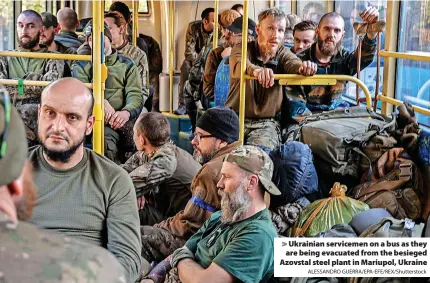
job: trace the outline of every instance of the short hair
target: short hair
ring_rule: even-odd
[[[230,26],[234,21],[237,18],[241,17],[240,13],[234,10],[225,10],[227,11],[223,11],[219,16],[219,24],[224,27]]]
[[[75,11],[69,7],[65,7],[65,8],[60,9],[57,14],[57,19],[61,26],[65,28],[70,30],[75,29],[78,23],[78,17]]]
[[[204,9],[201,14],[201,19],[204,20],[204,19],[208,20],[209,18],[210,13],[214,13],[214,8],[210,7],[205,9]]]
[[[303,14],[304,14],[308,13],[311,8],[315,8],[316,11],[320,13],[324,13],[325,11],[323,5],[317,2],[310,2],[306,4],[303,9]]]
[[[143,134],[148,141],[152,146],[162,146],[170,140],[170,124],[167,118],[163,114],[156,112],[150,112],[141,114],[135,124],[136,129],[138,132]]]
[[[258,15],[258,19],[259,23],[269,16],[271,16],[276,20],[281,20],[286,19],[285,13],[281,10],[277,8],[270,8],[263,11]]]
[[[326,19],[333,18],[340,18],[344,24],[344,20],[342,16],[336,12],[330,12],[325,14],[321,17],[321,18],[318,24],[318,28],[320,26],[322,22]]]
[[[127,24],[127,23],[124,17],[120,12],[116,11],[110,11],[104,15],[104,18],[113,18],[114,20],[115,25],[120,26],[126,26]]]
[[[241,4],[236,4],[232,6],[231,9],[231,10],[235,10],[236,11],[240,8],[244,9],[243,8],[243,5]]]
[[[293,36],[295,32],[298,31],[315,30],[317,25],[316,24],[316,23],[310,20],[305,20],[295,25],[293,31]]]
[[[131,18],[131,12],[129,8],[125,3],[118,1],[113,3],[112,3],[109,9],[109,11],[116,11],[122,14],[128,24]]]
[[[41,25],[43,25],[43,21],[41,15],[37,12],[33,10],[29,9],[27,10],[25,10],[20,13],[20,15],[23,15],[27,17],[35,17],[36,19],[40,24]]]

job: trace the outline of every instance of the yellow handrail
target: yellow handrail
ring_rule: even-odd
[[[139,3],[138,0],[134,0],[132,1],[133,17],[133,30],[132,41],[133,47],[136,47],[137,43],[137,38],[139,37],[138,28],[139,13],[138,11],[139,7]]]
[[[44,59],[55,59],[62,60],[83,61],[90,61],[92,60],[90,55],[85,55],[67,54],[47,53],[29,52],[7,51],[0,51],[0,56],[5,57],[21,57],[25,58]]]
[[[213,49],[217,48],[218,44],[218,28],[219,24],[218,20],[219,6],[219,0],[215,0],[214,3],[214,23],[213,40]]]
[[[400,59],[408,59],[413,60],[426,61],[430,62],[430,52],[428,55],[417,52],[411,52],[405,53],[399,52],[395,52],[383,50],[379,51],[380,56],[384,57],[388,57]]]
[[[377,99],[382,101],[383,103],[387,103],[397,106],[401,105],[403,102],[399,100],[383,95],[379,94],[377,97]],[[413,108],[415,112],[420,113],[425,115],[430,116],[430,110],[422,107],[413,105]],[[386,115],[385,111],[382,111],[382,114]],[[381,108],[384,109],[384,108],[385,107]]]
[[[247,51],[247,32],[244,32],[242,38],[242,43],[241,66],[240,89],[240,94],[239,117],[239,140],[244,144],[244,133],[245,111],[245,106],[246,84],[246,79],[245,77],[246,73]],[[243,19],[242,31],[248,31],[248,1],[244,1],[243,15]]]
[[[23,85],[26,86],[37,86],[44,87],[48,86],[51,82],[52,81],[41,81],[27,80],[23,80]],[[0,79],[0,84],[5,85],[14,85],[14,86],[18,85],[18,80],[10,79]],[[91,89],[93,88],[93,84],[91,83],[85,83],[86,86]]]
[[[102,5],[102,1],[93,1],[93,42],[92,40],[93,47],[92,51],[93,59],[93,94],[95,103],[94,106],[94,111],[95,119],[93,139],[93,150],[100,154],[104,154],[104,83],[107,73],[104,63],[104,54],[102,53],[103,47],[104,33],[103,35],[104,19]]]
[[[169,51],[169,75],[170,97],[170,113],[173,113],[173,89],[174,57],[174,10],[175,6],[174,1],[169,1]]]

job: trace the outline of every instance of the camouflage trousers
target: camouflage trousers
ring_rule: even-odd
[[[108,126],[105,125],[104,130],[104,148],[105,156],[116,163],[121,164],[124,158],[120,156],[120,152],[125,153],[123,152],[133,151],[134,147],[133,134],[133,127],[136,120],[134,119],[128,121],[123,127],[117,130],[114,130]]]
[[[164,283],[181,283],[180,279],[179,278],[178,269],[176,268],[172,268],[166,276]]]
[[[245,144],[250,145],[258,146],[262,147],[271,151],[280,146],[281,142],[281,138],[280,123],[274,119],[269,118],[267,119],[245,119]]]
[[[188,79],[190,71],[192,66],[192,62],[188,61],[189,60],[184,60],[181,67],[179,90],[178,97],[178,101],[179,105],[184,104],[184,89],[185,83]]]
[[[160,228],[149,226],[141,226],[142,251],[141,255],[149,262],[153,262],[154,261],[159,262],[161,261],[171,254],[177,249],[183,246],[187,242],[183,239],[175,236],[171,234],[168,230]]]
[[[20,101],[16,102],[16,108],[18,112],[23,120],[26,128],[27,140],[31,143],[37,143],[38,137],[37,129],[38,119],[38,105],[40,102],[36,100],[29,102],[28,104],[27,101]]]

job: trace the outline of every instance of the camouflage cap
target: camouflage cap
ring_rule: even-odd
[[[271,181],[273,173],[274,167],[273,163],[270,157],[260,148],[254,146],[248,145],[243,145],[235,149],[229,154],[225,157],[224,161],[229,162],[235,164],[244,170],[259,176],[259,179],[264,188],[272,195],[281,195],[281,193],[274,183]]]
[[[87,38],[92,34],[93,24],[91,19],[86,25],[83,30],[83,33],[86,38]],[[110,41],[111,43],[112,41],[112,35],[111,35],[109,27],[104,22],[104,35],[108,37]]]
[[[11,103],[8,94],[4,87],[0,85],[0,173],[0,186],[10,184],[20,176],[26,159],[28,150],[25,128],[23,121],[17,111]]]

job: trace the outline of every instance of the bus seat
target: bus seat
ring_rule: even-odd
[[[224,106],[227,99],[228,94],[229,90],[229,75],[230,69],[228,60],[229,56],[226,56],[220,63],[217,70],[215,79],[214,96],[214,106],[217,107],[222,107]]]

